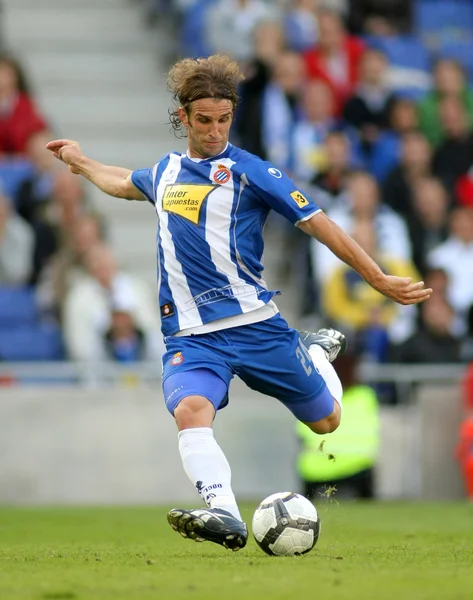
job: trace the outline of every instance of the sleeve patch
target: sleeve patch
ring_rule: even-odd
[[[309,204],[309,202],[305,196],[304,196],[300,191],[296,190],[290,194],[291,198],[295,201],[297,205],[301,208]]]

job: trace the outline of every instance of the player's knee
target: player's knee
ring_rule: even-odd
[[[339,427],[341,419],[341,412],[340,407],[336,401],[333,412],[325,418],[313,423],[306,423],[311,430],[316,433],[322,435],[332,433]]]
[[[207,427],[211,426],[214,417],[215,411],[214,407],[208,399],[202,396],[188,396],[180,401],[174,411],[174,416],[179,430],[197,427]]]

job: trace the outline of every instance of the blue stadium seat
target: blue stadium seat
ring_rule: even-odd
[[[64,351],[61,333],[57,325],[49,323],[34,324],[36,325],[5,328],[0,329],[0,360],[5,361],[43,361],[60,360],[64,358]]]
[[[390,65],[391,82],[396,93],[414,100],[420,99],[431,86],[431,76],[432,58],[431,54],[420,40],[413,36],[403,35],[386,37],[370,36],[365,37],[368,46],[382,51],[388,58]]]
[[[206,39],[205,30],[205,20],[207,12],[217,0],[198,0],[186,13],[181,26],[180,37],[180,49],[182,55],[194,58],[209,56],[213,52]]]
[[[429,52],[418,38],[411,36],[396,36],[384,37],[370,36],[366,38],[369,46],[379,49],[384,52],[387,56],[391,65],[399,67],[404,67],[429,72],[431,68],[431,57]]]
[[[418,0],[414,4],[414,22],[415,30],[425,39],[432,37],[436,37],[437,39],[459,37],[463,39],[472,37],[473,31],[473,3],[469,0]]]
[[[0,188],[6,196],[15,201],[20,188],[23,182],[32,176],[33,172],[33,167],[28,161],[21,159],[8,159],[4,160],[0,160]]]
[[[9,327],[15,327],[21,325],[33,324],[37,321],[38,315],[34,291],[30,288],[0,287],[0,328]]]

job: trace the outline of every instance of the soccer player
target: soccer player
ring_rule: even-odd
[[[175,129],[188,133],[188,153],[170,152],[151,168],[134,171],[102,164],[84,155],[78,143],[67,139],[52,141],[46,147],[74,173],[80,174],[111,196],[132,200],[146,200],[153,204],[158,216],[158,270],[159,302],[166,348],[163,358],[163,389],[166,405],[177,423],[179,449],[185,471],[208,508],[191,510],[175,508],[167,514],[170,525],[183,536],[198,541],[210,540],[234,551],[245,546],[248,535],[232,491],[230,466],[213,435],[212,424],[217,410],[228,404],[228,388],[233,375],[238,375],[250,388],[279,399],[300,420],[318,434],[328,434],[339,426],[342,408],[342,386],[331,363],[346,346],[345,335],[330,329],[301,335],[286,324],[272,298],[277,293],[268,289],[262,276],[263,226],[271,208],[326,246],[361,275],[375,289],[400,304],[418,303],[429,298],[432,291],[422,283],[384,274],[370,257],[285,175],[274,166],[228,143],[229,133],[238,99],[237,87],[242,78],[238,65],[225,56],[215,55],[205,59],[183,59],[171,68],[168,83],[176,105],[170,121]]]

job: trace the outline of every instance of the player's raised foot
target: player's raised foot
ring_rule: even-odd
[[[210,541],[219,544],[232,551],[236,551],[242,548],[246,545],[248,534],[246,524],[236,518],[228,512],[222,509],[216,508],[195,509],[191,510],[186,509],[174,508],[168,512],[167,518],[169,523],[174,530],[180,533],[183,537],[192,539],[197,542]]]
[[[324,328],[315,333],[299,330],[300,337],[305,346],[309,349],[311,345],[317,344],[323,348],[329,361],[333,362],[340,353],[344,353],[347,348],[347,343],[346,336],[337,330],[329,328]]]

